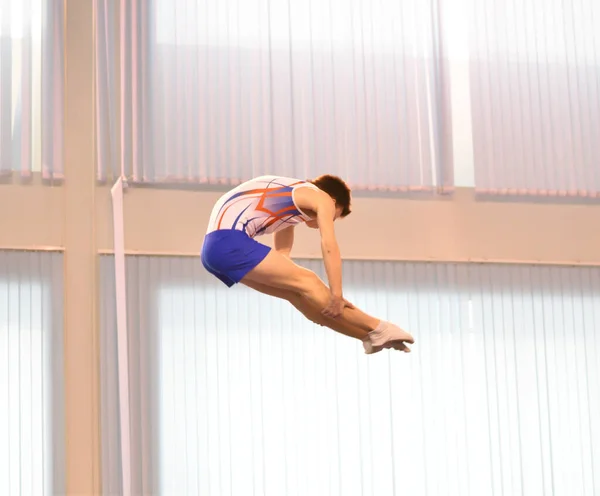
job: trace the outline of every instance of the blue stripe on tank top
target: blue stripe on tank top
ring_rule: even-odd
[[[231,228],[231,229],[235,229],[235,227],[237,224],[239,220],[244,213],[250,206],[249,204],[244,210],[242,210],[235,220]]]

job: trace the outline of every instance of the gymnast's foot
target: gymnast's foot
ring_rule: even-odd
[[[365,352],[365,354],[373,354],[378,352],[382,350],[384,348],[382,347],[374,347],[371,341],[369,336],[368,336],[363,339],[363,345]]]
[[[368,337],[363,342],[366,354],[373,354],[385,348],[407,352],[411,351],[406,343],[414,343],[414,338],[408,333],[390,322],[380,321],[379,325],[369,333]]]

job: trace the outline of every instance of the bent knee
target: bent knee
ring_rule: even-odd
[[[297,292],[299,295],[303,295],[310,291],[314,289],[316,285],[322,284],[322,282],[318,275],[308,269],[304,269],[298,272],[296,282],[297,288]]]

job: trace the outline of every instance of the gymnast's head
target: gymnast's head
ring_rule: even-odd
[[[351,212],[351,191],[347,184],[342,179],[337,176],[326,174],[308,181],[326,193],[335,201],[336,209],[336,213],[335,220],[348,216]],[[306,222],[306,225],[311,228],[317,228],[318,226],[316,219]]]

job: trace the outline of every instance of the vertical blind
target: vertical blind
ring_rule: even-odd
[[[445,61],[439,34],[438,2],[434,0],[337,1],[189,0],[185,2],[121,0],[118,8],[108,0],[96,0],[97,25],[96,29],[98,138],[98,178],[103,180],[120,175],[122,170],[133,182],[157,182],[235,184],[258,175],[273,174],[305,178],[328,172],[345,177],[355,189],[422,191],[448,189],[452,184],[451,137]]]
[[[0,251],[0,405],[0,494],[28,494],[43,495],[64,494],[64,421],[63,368],[63,311],[62,254]]]
[[[154,293],[161,280],[162,267],[158,264],[146,265],[137,263],[138,258],[128,258],[127,263],[128,344],[129,352],[130,400],[131,464],[132,481],[131,494],[155,494],[161,492],[157,489],[158,465],[156,458],[159,448],[153,430],[158,426],[157,411],[159,402],[156,377],[158,363],[156,359],[157,309],[147,303],[154,300]],[[119,418],[117,324],[114,261],[112,257],[103,256],[100,260],[100,347],[101,351],[100,360],[101,400],[100,410],[102,487],[105,494],[117,495],[122,493],[121,453]]]
[[[133,490],[138,493],[231,495],[379,495],[550,494],[555,495],[596,494],[600,467],[594,448],[600,445],[600,340],[600,269],[587,268],[345,261],[344,276],[347,298],[368,312],[399,323],[414,334],[417,340],[412,355],[388,352],[366,357],[359,342],[307,322],[290,305],[240,287],[231,290],[207,275],[197,258],[129,257],[127,263],[129,313]],[[116,361],[116,328],[112,258],[102,257],[102,430],[105,464],[104,487],[117,493],[119,485]],[[320,261],[301,262],[323,276]]]
[[[0,0],[0,176],[7,175],[17,172],[21,177],[30,177],[32,173],[41,171],[43,178],[49,180],[63,178],[64,52],[64,2],[47,0],[24,0],[17,2],[9,0]]]
[[[470,52],[471,75],[470,79],[476,188],[479,192],[498,195],[576,196],[597,198],[600,194],[600,146],[597,139],[600,128],[600,4],[594,0],[530,0],[523,2],[500,2],[492,0],[469,0]]]

